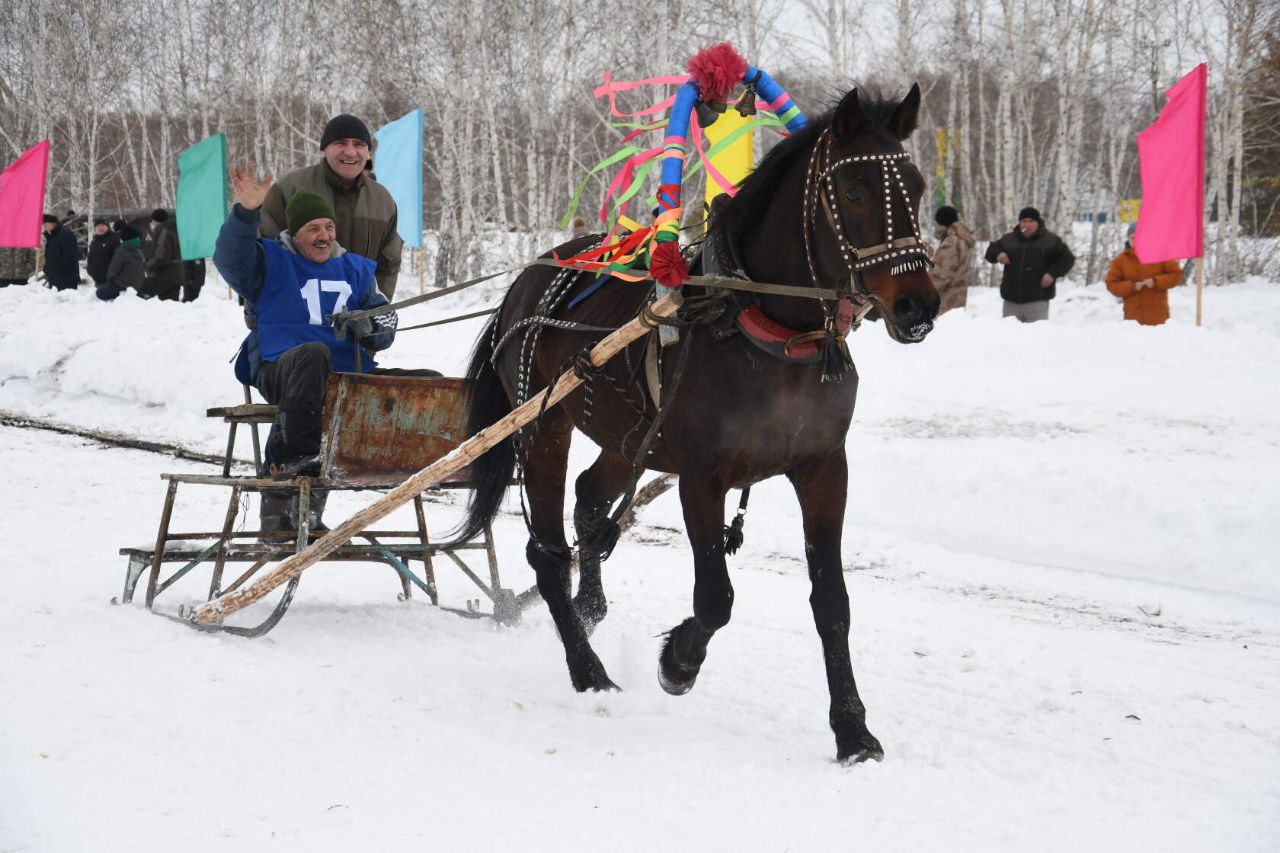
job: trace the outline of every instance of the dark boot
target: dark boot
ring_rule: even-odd
[[[328,489],[320,488],[313,488],[310,493],[307,518],[309,530],[313,532],[323,532],[329,529],[324,523],[322,517],[327,501]],[[299,493],[295,492],[290,500],[288,508],[288,520],[295,531],[299,525],[300,518],[299,511]]]
[[[296,530],[296,525],[291,522],[290,514],[292,502],[296,499],[296,493],[282,490],[263,490],[261,494],[260,513],[260,541],[275,543],[287,541],[287,537],[269,534],[290,533]]]

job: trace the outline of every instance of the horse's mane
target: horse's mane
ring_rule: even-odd
[[[764,216],[785,177],[797,159],[808,154],[822,132],[832,125],[838,107],[832,107],[816,118],[811,118],[805,126],[782,141],[769,151],[758,166],[743,182],[737,194],[718,209],[709,229],[725,239],[725,244],[736,253],[747,231]],[[859,104],[867,130],[886,129],[901,101],[891,98],[885,98],[878,92],[859,87]]]

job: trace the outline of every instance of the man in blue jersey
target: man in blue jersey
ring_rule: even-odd
[[[352,320],[348,313],[390,304],[376,286],[374,261],[348,252],[336,242],[333,207],[321,196],[305,190],[294,193],[286,209],[287,227],[276,239],[258,239],[259,211],[273,179],[268,175],[259,181],[251,163],[229,170],[236,202],[218,237],[213,260],[223,279],[243,298],[253,326],[236,359],[236,378],[259,389],[267,401],[280,407],[267,442],[266,460],[273,473],[318,474],[322,407],[329,372],[356,372],[356,346],[362,347],[360,369],[367,373],[377,366],[368,353],[388,348],[394,340],[397,318],[393,312]],[[290,505],[295,493],[264,491],[261,514],[263,531],[293,530],[299,521],[296,504]],[[312,492],[311,529],[323,529],[320,517],[326,496],[321,489]]]

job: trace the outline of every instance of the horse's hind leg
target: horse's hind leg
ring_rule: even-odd
[[[525,455],[524,472],[530,520],[530,538],[526,551],[527,559],[535,571],[539,591],[548,607],[564,647],[572,684],[578,691],[617,689],[590,645],[586,628],[570,600],[570,580],[571,552],[565,540],[563,515],[568,453],[573,424],[560,408],[552,408],[541,417]]]
[[[734,594],[729,578],[724,554],[724,504],[727,488],[701,478],[681,476],[680,493],[687,534],[693,549],[695,566],[694,615],[669,632],[659,660],[659,681],[664,690],[674,695],[686,693],[692,688],[704,660],[709,642],[716,631],[729,622]]]
[[[847,462],[842,448],[838,453],[790,473],[802,512],[811,590],[810,601],[816,627],[822,644],[830,697],[829,722],[836,736],[838,760],[850,762],[884,758],[880,742],[868,731],[865,721],[865,708],[859,696],[852,670],[848,639],[850,620],[849,600],[846,588],[840,551],[847,489]]]
[[[577,478],[574,522],[578,545],[580,577],[578,591],[574,601],[575,608],[589,630],[601,622],[607,613],[607,600],[602,586],[601,566],[616,542],[617,530],[609,521],[608,514],[613,505],[631,483],[635,470],[629,461],[613,453],[602,452],[595,462]]]

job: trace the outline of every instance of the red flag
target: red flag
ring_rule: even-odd
[[[25,152],[0,175],[0,246],[27,248],[39,248],[45,198],[47,166],[50,142],[45,140]]]
[[[1166,92],[1167,103],[1156,121],[1137,137],[1143,197],[1133,245],[1138,258],[1144,263],[1203,256],[1204,179],[1205,159],[1205,112],[1207,80],[1206,64],[1201,63]]]

